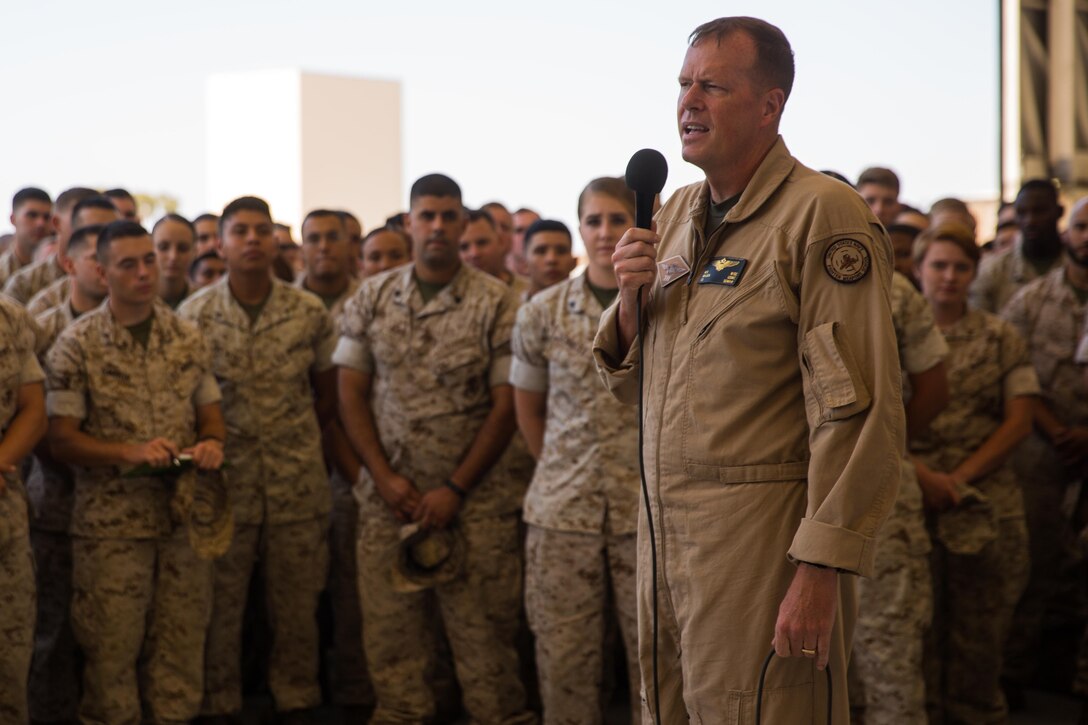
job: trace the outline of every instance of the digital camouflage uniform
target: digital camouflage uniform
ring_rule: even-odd
[[[67,275],[55,281],[37,293],[27,304],[27,311],[35,317],[59,305],[68,299],[70,291],[70,279]]]
[[[24,723],[28,722],[27,685],[32,654],[35,613],[35,588],[34,567],[29,538],[26,497],[18,471],[3,476],[3,489],[0,493],[0,611],[4,614],[0,631],[0,723]],[[13,302],[0,295],[0,337],[4,342],[0,349],[0,441],[17,413],[18,398],[21,386],[41,382],[44,376],[34,353],[36,330],[28,315]]]
[[[46,259],[34,262],[24,267],[10,277],[4,285],[3,292],[25,306],[38,292],[44,289],[57,280],[66,275],[55,254]]]
[[[8,279],[25,266],[21,264],[15,251],[13,242],[11,246],[2,253],[0,253],[0,286],[4,285]]]
[[[31,715],[34,720],[45,722],[69,721],[76,719],[79,702],[79,674],[76,643],[71,627],[70,608],[72,593],[72,541],[69,532],[74,493],[74,476],[70,467],[36,452],[32,459],[26,482],[31,516],[31,542],[35,557],[38,592],[38,615],[35,630],[34,655],[30,674],[29,693]],[[70,325],[74,318],[70,304],[62,304],[37,316],[38,331],[37,350],[42,362],[62,331]]]
[[[1021,250],[1022,242],[1018,239],[1013,247],[1005,251],[985,258],[980,262],[977,276],[969,291],[971,306],[997,315],[1022,287],[1039,277],[1040,273],[1032,263],[1025,258]],[[1050,269],[1062,266],[1062,254],[1053,260]]]
[[[205,633],[211,610],[211,563],[199,559],[188,543],[187,529],[174,520],[170,504],[176,487],[183,480],[164,477],[125,477],[119,466],[75,466],[75,493],[70,527],[73,551],[72,627],[84,656],[83,694],[78,714],[83,723],[138,723],[143,709],[157,723],[187,722],[198,715],[202,692]],[[87,313],[63,331],[47,355],[49,416],[77,419],[83,432],[96,440],[140,444],[162,436],[182,449],[197,443],[197,408],[219,401],[219,389],[210,373],[210,355],[197,330],[157,303],[146,349],[115,319],[107,304]]]
[[[362,626],[355,555],[358,518],[358,506],[351,491],[352,483],[345,480],[339,471],[331,467],[329,482],[332,498],[329,534],[330,559],[328,589],[334,627],[331,678],[332,699],[336,704],[344,706],[372,705],[374,701],[374,693],[367,670],[362,641]],[[332,300],[325,299],[311,292],[326,304],[334,329],[338,328],[345,303],[358,290],[359,280],[349,277],[347,286],[341,295]],[[306,275],[302,274],[294,283],[298,288],[309,291],[305,283]]]
[[[932,595],[928,555],[931,548],[924,515],[922,497],[912,461],[905,455],[905,443],[896,505],[878,535],[873,578],[858,580],[859,614],[851,663],[851,700],[864,707],[866,725],[926,725],[923,671],[923,638],[932,618]],[[891,303],[905,385],[907,375],[923,373],[938,365],[948,352],[948,347],[937,328],[928,302],[903,275],[895,273],[892,280]]]
[[[998,685],[1004,645],[1014,611],[1029,574],[1028,544],[1021,487],[1008,463],[971,484],[990,500],[997,538],[982,545],[977,554],[955,553],[940,532],[940,519],[949,517],[961,527],[968,524],[956,508],[931,517],[934,619],[926,645],[927,704],[931,724],[958,723],[977,725],[1006,722],[1006,706]],[[951,351],[946,361],[951,402],[934,421],[927,435],[911,442],[914,455],[934,471],[951,472],[978,449],[1003,423],[1005,402],[1017,396],[1038,395],[1039,385],[1026,345],[1015,329],[1001,318],[970,308],[962,319],[942,331]],[[980,544],[988,538],[985,529],[958,532],[961,537],[977,537]],[[978,528],[978,519],[971,519],[970,526]]]
[[[471,445],[492,406],[491,387],[507,384],[515,301],[509,289],[499,281],[464,264],[451,282],[425,304],[408,265],[364,280],[357,294],[345,305],[335,363],[373,376],[370,402],[380,441],[392,469],[411,480],[422,493],[442,486]],[[474,484],[455,522],[468,545],[462,574],[433,590],[452,650],[465,707],[474,722],[494,724],[532,722],[535,717],[526,710],[524,689],[518,678],[518,658],[513,644],[519,620],[521,573],[517,515],[525,489],[507,478],[499,464]],[[354,490],[360,507],[358,548],[359,588],[363,611],[365,652],[378,701],[371,724],[421,723],[434,714],[435,703],[426,679],[434,656],[426,591],[407,594],[394,591],[391,575],[399,526],[364,467]]]
[[[231,466],[229,475],[236,530],[230,550],[215,563],[214,611],[208,637],[204,715],[236,713],[242,709],[241,650],[242,623],[250,577],[258,559],[264,568],[272,641],[268,679],[278,711],[315,707],[322,700],[318,682],[319,647],[316,611],[329,566],[327,532],[331,500],[310,376],[328,369],[335,339],[328,314],[319,300],[276,279],[261,313],[253,324],[231,292],[227,276],[185,300],[178,314],[197,323],[211,349],[213,370],[222,390],[227,436],[224,454]]]
[[[1031,554],[1031,576],[1017,610],[1006,652],[1004,671],[1006,677],[1022,685],[1029,682],[1039,664],[1043,616],[1064,601],[1068,607],[1076,607],[1077,587],[1070,583],[1078,578],[1079,549],[1072,523],[1061,511],[1068,487],[1080,478],[1081,470],[1072,470],[1063,465],[1057,452],[1037,430],[1013,454],[1011,462],[1023,491]],[[1085,306],[1066,281],[1064,267],[1060,266],[1043,277],[1032,282],[1018,292],[1002,311],[1002,316],[1015,327],[1027,343],[1046,404],[1064,424],[1071,426],[1088,426],[1088,392],[1085,388],[1083,371],[1074,360],[1085,319]]]
[[[526,607],[536,642],[536,654],[545,724],[601,723],[603,655],[606,624],[614,603],[626,653],[633,713],[640,712],[640,680],[637,655],[636,535],[639,500],[637,417],[632,409],[613,398],[597,379],[591,347],[603,309],[582,275],[541,292],[519,310],[513,337],[512,385],[520,389],[546,394],[547,416],[542,451],[524,503],[524,520],[529,524],[526,558]]]

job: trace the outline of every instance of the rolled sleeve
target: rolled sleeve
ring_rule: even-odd
[[[1042,390],[1035,370],[1031,365],[1015,367],[1007,373],[1003,380],[1003,395],[1007,401],[1019,396],[1041,395]]]
[[[511,384],[510,378],[511,372],[511,363],[513,359],[511,355],[501,355],[493,359],[490,366],[489,379],[489,387],[495,387],[501,385],[507,385]]]
[[[48,417],[64,417],[82,420],[86,417],[86,402],[83,394],[73,391],[56,390],[46,393],[46,408]]]
[[[642,332],[635,338],[625,356],[621,358],[619,354],[620,347],[617,326],[618,303],[610,306],[602,315],[593,346],[593,354],[600,379],[612,395],[621,402],[631,405],[638,403],[638,385],[637,368],[639,364],[639,349]]]
[[[535,366],[515,357],[511,363],[509,381],[514,387],[528,391],[541,393],[548,390],[549,385],[548,368]]]
[[[365,374],[372,374],[374,370],[373,359],[368,346],[364,342],[342,335],[331,357],[332,363],[338,366],[349,368]]]
[[[202,377],[193,395],[193,402],[195,406],[202,406],[220,401],[222,397],[220,389],[214,375],[208,373]]]
[[[787,553],[791,560],[815,563],[866,576],[872,574],[875,552],[875,536],[894,503],[899,484],[900,450],[905,432],[898,350],[890,303],[891,268],[890,247],[879,227],[873,226],[870,234],[840,234],[810,243],[803,260],[798,348],[809,423],[808,510]],[[848,239],[871,258],[871,269],[859,279],[841,282],[831,276],[824,261],[830,245]],[[836,371],[805,355],[810,350],[842,361],[842,371]],[[830,376],[837,385],[829,386],[825,377]]]
[[[29,353],[24,356],[19,375],[19,384],[25,384],[38,383],[43,381],[45,377],[44,372],[39,363],[36,356],[32,353]]]

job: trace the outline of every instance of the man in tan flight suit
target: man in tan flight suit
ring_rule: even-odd
[[[638,366],[644,364],[644,459],[657,544],[658,682],[654,680],[650,544],[645,514],[639,520],[639,651],[649,719],[660,713],[661,724],[752,722],[760,667],[772,645],[779,656],[800,658],[773,661],[763,699],[764,723],[804,723],[826,707],[823,667],[833,668],[835,723],[847,723],[846,662],[855,616],[854,574],[871,574],[876,533],[896,498],[904,427],[898,358],[889,300],[892,254],[884,231],[862,200],[847,187],[798,163],[778,135],[778,124],[793,81],[792,51],[780,30],[756,18],[722,18],[695,29],[681,72],[678,120],[684,158],[704,170],[707,180],[678,190],[656,215],[656,232],[631,228],[619,242],[614,258],[620,289],[619,302],[603,314],[594,350],[603,379],[620,399],[634,404],[638,396]],[[637,290],[644,286],[644,328],[636,327]]]

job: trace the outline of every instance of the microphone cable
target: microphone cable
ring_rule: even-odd
[[[636,305],[636,318],[638,341],[638,438],[640,479],[646,513],[651,552],[652,602],[652,670],[655,725],[662,725],[659,691],[658,649],[659,625],[658,596],[657,555],[654,520],[645,471],[645,465],[643,449],[644,439],[644,348],[643,307],[642,303],[644,287],[640,287],[637,292]]]

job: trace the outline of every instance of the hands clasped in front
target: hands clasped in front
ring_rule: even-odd
[[[815,659],[817,669],[822,670],[826,668],[829,658],[832,629],[835,621],[838,598],[838,572],[833,569],[826,569],[802,563],[798,566],[790,586],[780,606],[772,643],[777,655],[781,657],[807,657]]]
[[[441,529],[449,525],[460,510],[461,500],[457,493],[446,487],[439,487],[422,495],[411,480],[401,475],[394,473],[384,477],[375,477],[375,485],[378,493],[398,520],[405,523],[412,521],[420,523],[423,527]]]
[[[216,470],[220,468],[224,459],[222,444],[219,440],[210,438],[201,441],[191,447],[180,449],[169,439],[158,437],[144,443],[130,446],[127,458],[128,463],[135,465],[147,464],[154,467],[163,468],[169,466],[182,454],[190,455],[194,464],[201,470]]]

